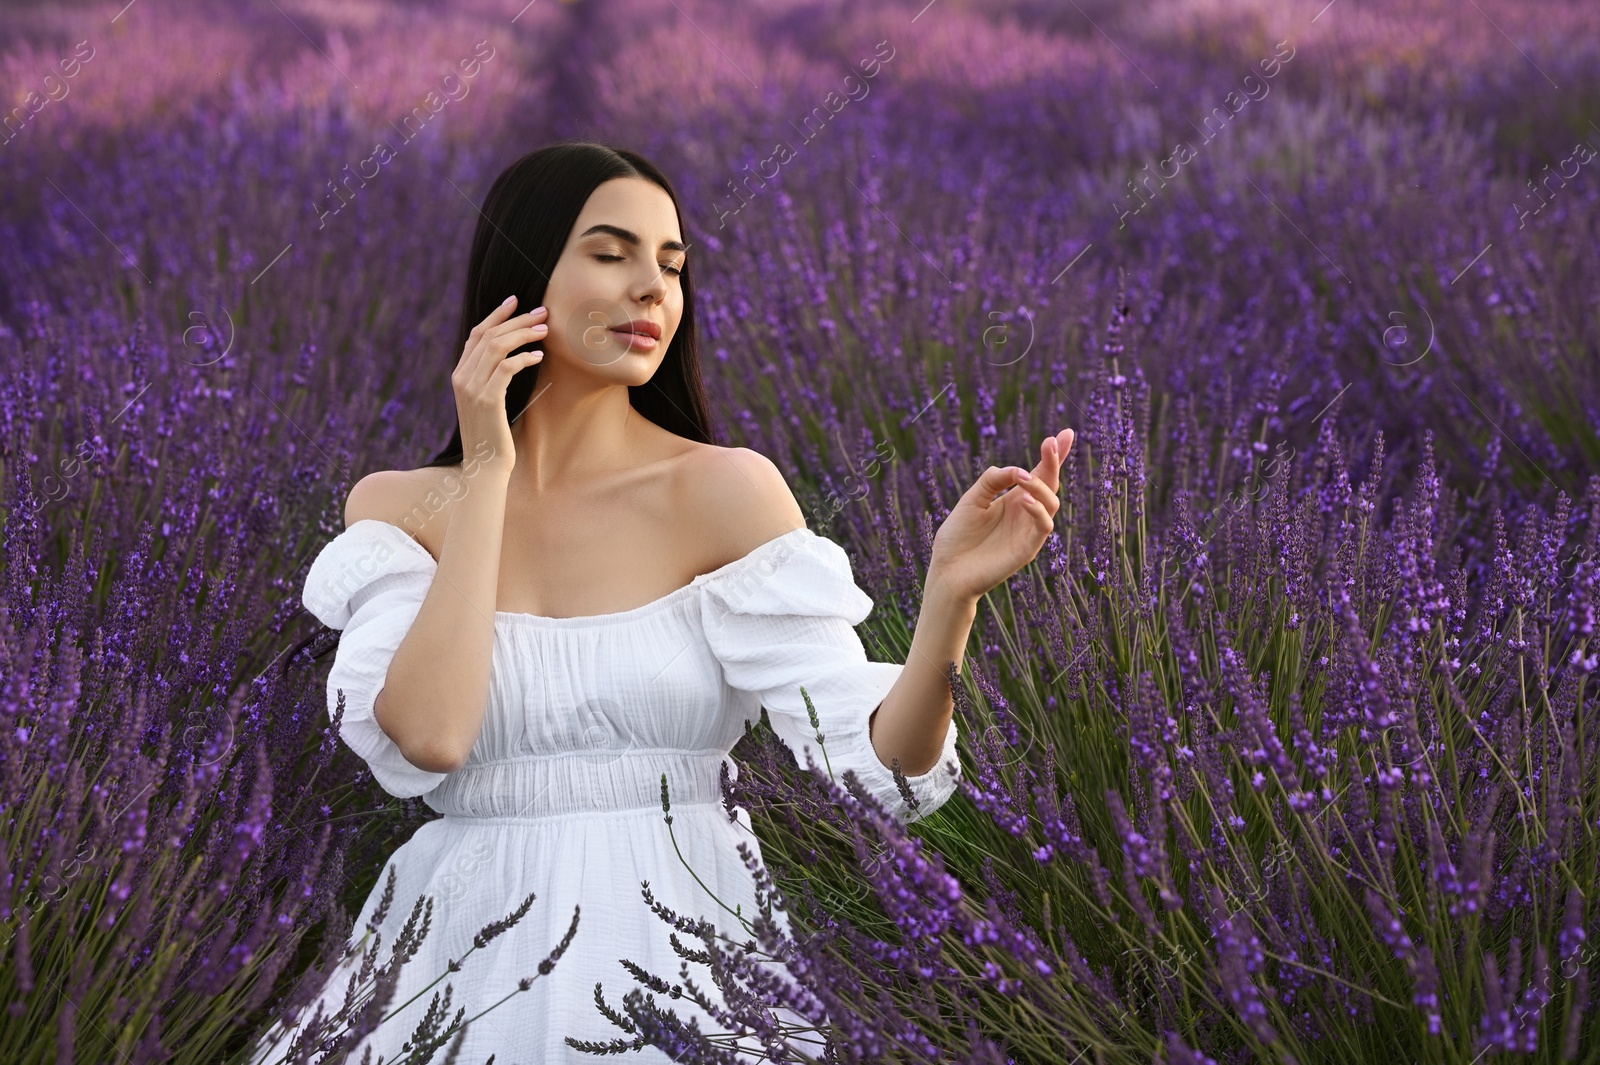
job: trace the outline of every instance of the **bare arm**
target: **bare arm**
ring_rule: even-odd
[[[901,674],[880,704],[869,717],[869,739],[882,764],[888,767],[897,756],[906,775],[922,775],[937,766],[953,715],[953,699],[944,671],[952,661],[960,675],[977,604],[976,600],[947,586],[932,572],[925,583],[923,605],[915,625],[911,647]]]
[[[1059,469],[1076,436],[1069,428],[1040,443],[1040,461],[1030,472],[1018,467],[989,467],[959,501],[937,531],[926,581],[923,606],[914,631],[911,652],[901,674],[869,721],[869,739],[884,765],[898,756],[906,773],[919,776],[935,767],[953,715],[953,697],[944,673],[951,662],[959,676],[979,599],[1035,558],[1052,529],[1059,506]]]
[[[433,581],[413,622],[393,656],[373,709],[373,718],[411,764],[429,772],[453,772],[464,763],[480,733],[487,702],[507,493],[516,454],[505,407],[506,387],[514,374],[542,360],[542,350],[511,354],[516,348],[541,340],[548,331],[544,307],[513,317],[514,296],[490,312],[471,332],[451,378],[463,451],[463,475],[472,481],[450,516]]]
[[[471,489],[454,504],[434,579],[416,617],[396,651],[373,706],[373,718],[414,766],[432,772],[452,772],[463,763],[481,731],[488,695],[508,475],[503,469],[480,466],[473,476]],[[366,515],[353,490],[346,522]]]

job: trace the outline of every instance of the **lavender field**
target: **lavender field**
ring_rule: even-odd
[[[813,530],[840,543],[876,608],[859,630],[874,660],[905,661],[937,525],[985,466],[1037,463],[1040,438],[1074,427],[1054,532],[1035,561],[983,600],[954,695],[964,780],[949,804],[904,826],[847,781],[801,771],[764,728],[741,740],[727,798],[750,809],[767,863],[750,875],[790,913],[793,942],[757,921],[761,950],[787,959],[825,1060],[1063,1065],[1600,1062],[1600,6],[1581,0],[1171,2],[592,0],[9,5],[0,17],[0,467],[0,1062],[235,1062],[275,1020],[296,1014],[363,930],[353,920],[391,852],[433,813],[380,787],[325,712],[327,632],[300,605],[306,573],[364,474],[423,466],[450,437],[455,320],[478,205],[505,164],[552,140],[590,140],[643,152],[673,178],[696,264],[700,342],[721,445],[754,448],[782,469]],[[705,1063],[736,1058],[674,1022],[676,972],[654,972],[618,1009],[616,1038]],[[728,961],[728,1008],[756,1031],[776,1004],[742,962]],[[460,1018],[446,1009],[407,1061],[445,1061]],[[350,1039],[383,1021],[380,993],[345,1019]]]

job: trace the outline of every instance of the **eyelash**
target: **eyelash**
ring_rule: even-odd
[[[621,256],[600,254],[595,256],[597,260],[606,262],[613,261],[622,261],[623,257]],[[675,277],[682,277],[682,271],[667,264],[659,264],[665,271],[669,272]]]

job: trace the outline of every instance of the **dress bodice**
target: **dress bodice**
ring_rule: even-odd
[[[381,786],[396,796],[418,796],[439,813],[470,818],[541,819],[659,807],[661,776],[667,774],[673,805],[720,802],[719,770],[728,753],[765,705],[773,728],[805,767],[808,747],[815,765],[824,765],[799,687],[804,685],[816,709],[835,780],[852,768],[871,794],[901,821],[911,812],[868,739],[868,720],[904,666],[868,660],[855,627],[870,613],[874,602],[857,586],[843,547],[802,527],[768,541],[744,556],[640,607],[620,612],[564,618],[497,611],[487,704],[480,734],[465,763],[452,773],[429,772],[409,763],[371,715],[392,658],[432,585],[437,564],[430,553],[396,525],[364,518],[326,544],[307,574],[302,602],[324,624],[343,630],[327,684],[330,717],[343,691],[342,737],[369,765]],[[960,777],[955,721],[950,722],[939,764],[927,773],[907,778],[925,816],[949,800]]]

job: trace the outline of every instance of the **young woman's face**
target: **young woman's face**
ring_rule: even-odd
[[[647,179],[630,177],[605,181],[594,190],[580,213],[548,283],[545,298],[550,329],[542,346],[548,355],[541,365],[541,376],[551,369],[563,377],[571,372],[635,386],[648,382],[662,361],[683,313],[683,293],[678,276],[686,265],[686,255],[672,199],[662,188]],[[653,342],[631,334],[629,324],[647,334],[653,326],[659,335]]]

